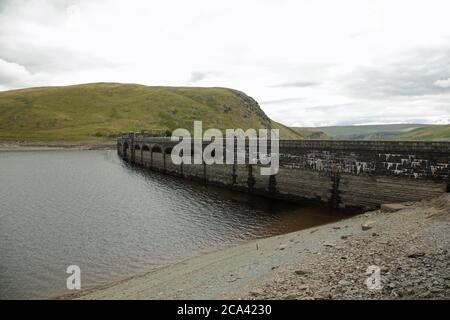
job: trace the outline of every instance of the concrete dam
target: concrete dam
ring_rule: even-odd
[[[157,137],[135,133],[127,133],[117,138],[117,152],[124,161],[157,171],[189,179],[272,198],[300,202],[319,202],[338,208],[358,210],[370,210],[379,208],[381,204],[422,200],[432,198],[446,192],[450,192],[450,142],[347,141],[335,140],[279,140],[279,169],[276,175],[265,176],[259,174],[258,165],[242,164],[190,164],[182,163],[176,166],[171,160],[171,150],[179,141],[171,141],[171,137]],[[203,141],[203,148],[210,143]]]

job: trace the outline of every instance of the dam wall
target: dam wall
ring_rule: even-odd
[[[176,142],[164,137],[150,137],[134,133],[130,133],[117,138],[118,155],[126,161],[149,169],[189,179],[273,198],[301,202],[319,202],[338,208],[371,210],[378,208],[384,203],[415,201],[431,198],[450,191],[450,142],[348,141],[320,140],[279,140],[279,170],[276,175],[268,176],[260,175],[260,166],[245,164],[174,164],[171,159],[171,151]],[[203,148],[209,143],[203,142]]]

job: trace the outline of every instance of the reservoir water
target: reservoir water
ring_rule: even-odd
[[[248,240],[290,232],[342,219],[345,215],[334,210],[320,207],[281,203],[171,177],[130,166],[120,160],[114,150],[96,151],[63,151],[16,151],[0,152],[0,299],[29,298],[48,298],[71,292],[66,289],[67,269],[68,265],[78,265],[81,270],[81,285],[84,289],[122,279],[205,252]]]

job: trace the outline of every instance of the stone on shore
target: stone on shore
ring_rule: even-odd
[[[376,221],[372,220],[371,220],[364,222],[361,226],[362,230],[365,231],[370,229],[375,225]]]

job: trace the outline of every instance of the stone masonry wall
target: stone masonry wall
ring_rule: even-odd
[[[259,194],[270,197],[295,201],[317,201],[341,208],[375,209],[383,203],[411,201],[431,198],[449,191],[450,143],[444,142],[396,142],[374,141],[297,141],[285,140],[281,141],[279,150],[280,162],[279,172],[274,176],[261,176],[257,165],[242,165],[220,164],[209,165],[199,164],[190,164],[176,165],[172,163],[170,153],[172,148],[176,143],[167,138],[140,137],[136,135],[129,135],[118,138],[118,153],[125,160],[159,171],[243,191]]]

